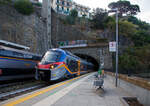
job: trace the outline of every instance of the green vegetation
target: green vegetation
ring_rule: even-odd
[[[138,5],[134,5],[129,2],[131,1],[122,0],[118,0],[120,1],[110,3],[108,6],[110,9],[118,9],[119,11],[119,16],[123,16],[123,14],[127,15],[128,16],[136,15],[139,11],[140,13],[140,7]]]
[[[39,6],[37,7],[42,7],[42,3],[34,3],[34,5]]]
[[[131,22],[133,21],[127,22],[130,23],[128,27],[127,25],[124,29],[124,33],[121,33],[121,31],[119,31],[121,36],[121,34],[126,36],[126,37],[130,38],[134,45],[133,47],[128,47],[126,51],[123,52],[125,53],[120,54],[120,60],[119,58],[120,64],[119,62],[120,68],[120,69],[123,73],[125,71],[129,73],[129,74],[133,74],[148,73],[150,70],[150,63],[147,61],[150,61],[150,33],[148,29],[150,29],[150,25],[147,23],[142,21],[135,18],[133,19],[136,19],[136,22]],[[123,26],[120,25],[120,29],[122,29]]]
[[[140,20],[133,16],[129,16],[131,17],[128,17],[128,21],[134,23],[132,24],[138,25],[140,30],[142,29],[143,30],[149,30],[150,28],[150,24],[149,24],[145,22]]]
[[[28,15],[32,14],[34,10],[33,7],[32,3],[28,0],[16,0],[14,6],[17,11],[22,14],[27,15]]]
[[[107,11],[101,8],[97,8],[97,9],[93,11],[93,15],[94,14],[92,21],[91,19],[92,24],[91,28],[96,29],[104,29],[104,25],[106,20],[107,20],[108,15]]]
[[[76,21],[77,17],[78,19],[78,14],[77,10],[73,9],[74,10],[71,10],[69,15],[65,17],[67,18],[63,19],[59,19],[65,24],[74,25]]]
[[[123,20],[119,20],[119,35],[121,36],[122,35],[128,37],[132,37],[133,34],[137,32],[137,28],[136,30],[137,26],[136,25],[132,23],[127,21],[128,20],[121,21]],[[106,27],[112,32],[115,33],[116,26],[115,28],[116,25],[115,20],[115,19],[111,20],[110,22],[110,20],[106,23]]]
[[[120,70],[122,73],[135,74],[144,73],[148,73],[150,68],[150,45],[145,45],[147,46],[137,47],[130,47],[126,50],[124,54],[122,54],[119,58],[119,66]]]
[[[78,13],[77,10],[73,9],[74,10],[71,10],[69,15],[65,17],[67,18],[64,19],[60,18],[61,21],[65,24],[71,25],[75,25],[79,27],[78,28],[82,29],[80,30],[85,30],[86,24],[87,26],[88,18],[87,20],[86,15],[81,16],[83,17],[78,17]]]
[[[118,8],[119,12],[119,37],[121,41],[126,41],[125,38],[129,40],[130,40],[130,44],[124,45],[119,45],[120,47],[119,62],[119,70],[121,73],[134,74],[147,73],[149,72],[150,74],[150,24],[145,22],[138,19],[133,15],[136,15],[139,11],[140,13],[140,7],[137,5],[132,5],[129,1],[123,0],[118,0],[120,1],[110,3],[108,6],[110,9],[114,9]],[[91,21],[92,25],[91,26],[92,29],[100,30],[104,31],[105,29],[110,30],[108,31],[112,33],[112,36],[115,36],[116,27],[115,16],[108,16],[108,15],[107,11],[103,9],[97,8],[98,9],[94,10],[94,16],[92,20]]]
[[[74,9],[70,11],[70,16],[74,18],[77,18],[78,17],[78,13],[77,10]]]
[[[138,47],[144,46],[150,44],[150,33],[148,31],[141,30],[137,31],[132,37],[132,40],[137,48]]]

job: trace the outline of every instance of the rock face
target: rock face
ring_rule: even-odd
[[[60,17],[62,17],[61,15],[57,14],[52,11],[52,43],[54,47],[58,47],[57,42],[60,41],[64,41],[69,40],[67,41],[78,40],[88,40],[89,38],[83,34],[80,30],[73,26],[69,25],[64,25],[60,19]]]
[[[42,17],[41,18],[42,11],[41,13],[42,9],[41,8],[35,7],[35,11],[32,15],[28,16],[25,16],[17,12],[12,6],[4,5],[0,5],[0,39],[12,42],[30,47],[30,52],[41,54],[45,53],[46,50],[47,52],[47,47],[49,46],[47,38],[48,38],[47,35],[46,31],[47,31],[46,19]],[[89,40],[92,38],[88,38],[86,34],[86,37],[84,32],[84,35],[79,28],[78,30],[76,27],[68,25],[64,25],[60,19],[59,20],[60,15],[57,14],[52,11],[52,37],[52,46],[53,48],[58,47],[58,41],[64,41],[69,40],[67,41],[78,40]],[[107,55],[105,59],[106,62],[104,63],[111,63],[111,55]],[[89,49],[84,52],[91,51],[91,49]],[[94,53],[99,51],[99,49],[95,49],[98,50],[94,52]],[[100,61],[96,59],[95,59],[98,63]],[[99,55],[98,53],[97,57]],[[113,65],[108,65],[111,66]]]
[[[40,51],[45,51],[45,40],[44,38],[46,34],[46,29],[45,24],[40,18],[37,13],[35,13],[29,16],[25,16],[18,13],[13,7],[4,5],[1,5],[0,8],[0,39],[16,43],[21,44],[27,46],[31,48],[30,52],[35,52],[41,54],[42,52]]]
[[[46,21],[41,16],[41,8],[39,8],[35,7],[35,11],[32,15],[28,16],[25,16],[17,12],[13,7],[9,5],[0,5],[0,39],[24,45],[30,47],[31,49],[30,51],[35,53],[42,54],[45,52],[48,44],[47,42],[46,27]],[[72,40],[77,40],[86,39],[86,38],[83,33],[80,32],[80,31],[73,27],[62,24],[62,23],[57,16],[57,14],[52,11],[52,43],[53,47],[57,47],[57,41]]]

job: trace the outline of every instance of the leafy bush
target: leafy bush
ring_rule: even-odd
[[[134,23],[132,24],[138,25],[140,29],[145,30],[149,30],[150,28],[150,24],[140,20],[133,16],[129,16],[131,17],[128,17],[128,21]]]
[[[15,2],[14,6],[17,11],[25,15],[29,15],[33,13],[34,10],[33,7],[32,3],[28,0],[19,0],[15,1]]]
[[[137,26],[131,23],[131,22],[119,20],[119,35],[122,35],[127,37],[131,37],[137,32],[136,27],[137,29]],[[107,23],[105,24],[109,30],[115,33],[116,29],[116,25],[115,20],[110,19],[108,19],[112,21],[107,21]]]
[[[150,54],[149,56],[150,52],[150,45],[146,45],[148,46],[138,47],[133,47],[127,48],[127,49],[124,54],[120,55],[119,58],[119,68],[122,73],[131,74],[146,73],[148,73],[150,70]]]
[[[133,56],[126,53],[125,54],[119,57],[119,69],[123,71],[121,72],[127,74],[136,73],[137,70],[141,71],[138,69],[140,69],[139,65],[140,67],[139,61],[139,59],[138,61],[136,56]]]
[[[135,46],[143,46],[149,44],[150,44],[150,33],[147,33],[149,32],[142,30],[137,31],[134,35],[133,37],[132,35],[132,41],[134,42]]]
[[[70,11],[70,16],[74,17],[74,18],[78,17],[78,11],[74,9]]]
[[[39,7],[42,7],[42,4],[40,3],[35,3],[33,4]]]
[[[107,11],[101,8],[96,8],[98,9],[94,10],[93,14],[94,14],[92,21],[92,25],[91,28],[96,29],[104,29],[105,26],[105,22],[108,16],[108,15]]]
[[[78,12],[74,9],[72,10],[71,10],[69,15],[67,16],[65,20],[63,19],[64,20],[60,20],[65,24],[74,25],[77,17],[78,17]]]

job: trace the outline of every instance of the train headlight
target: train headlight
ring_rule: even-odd
[[[52,65],[51,64],[50,69],[54,69],[54,65]]]
[[[50,69],[53,69],[57,67],[59,65],[57,64],[52,64],[51,66],[50,64]]]

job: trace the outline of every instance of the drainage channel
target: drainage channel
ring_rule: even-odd
[[[123,101],[124,100],[126,105],[131,106],[145,106],[141,104],[136,97],[123,97]]]

